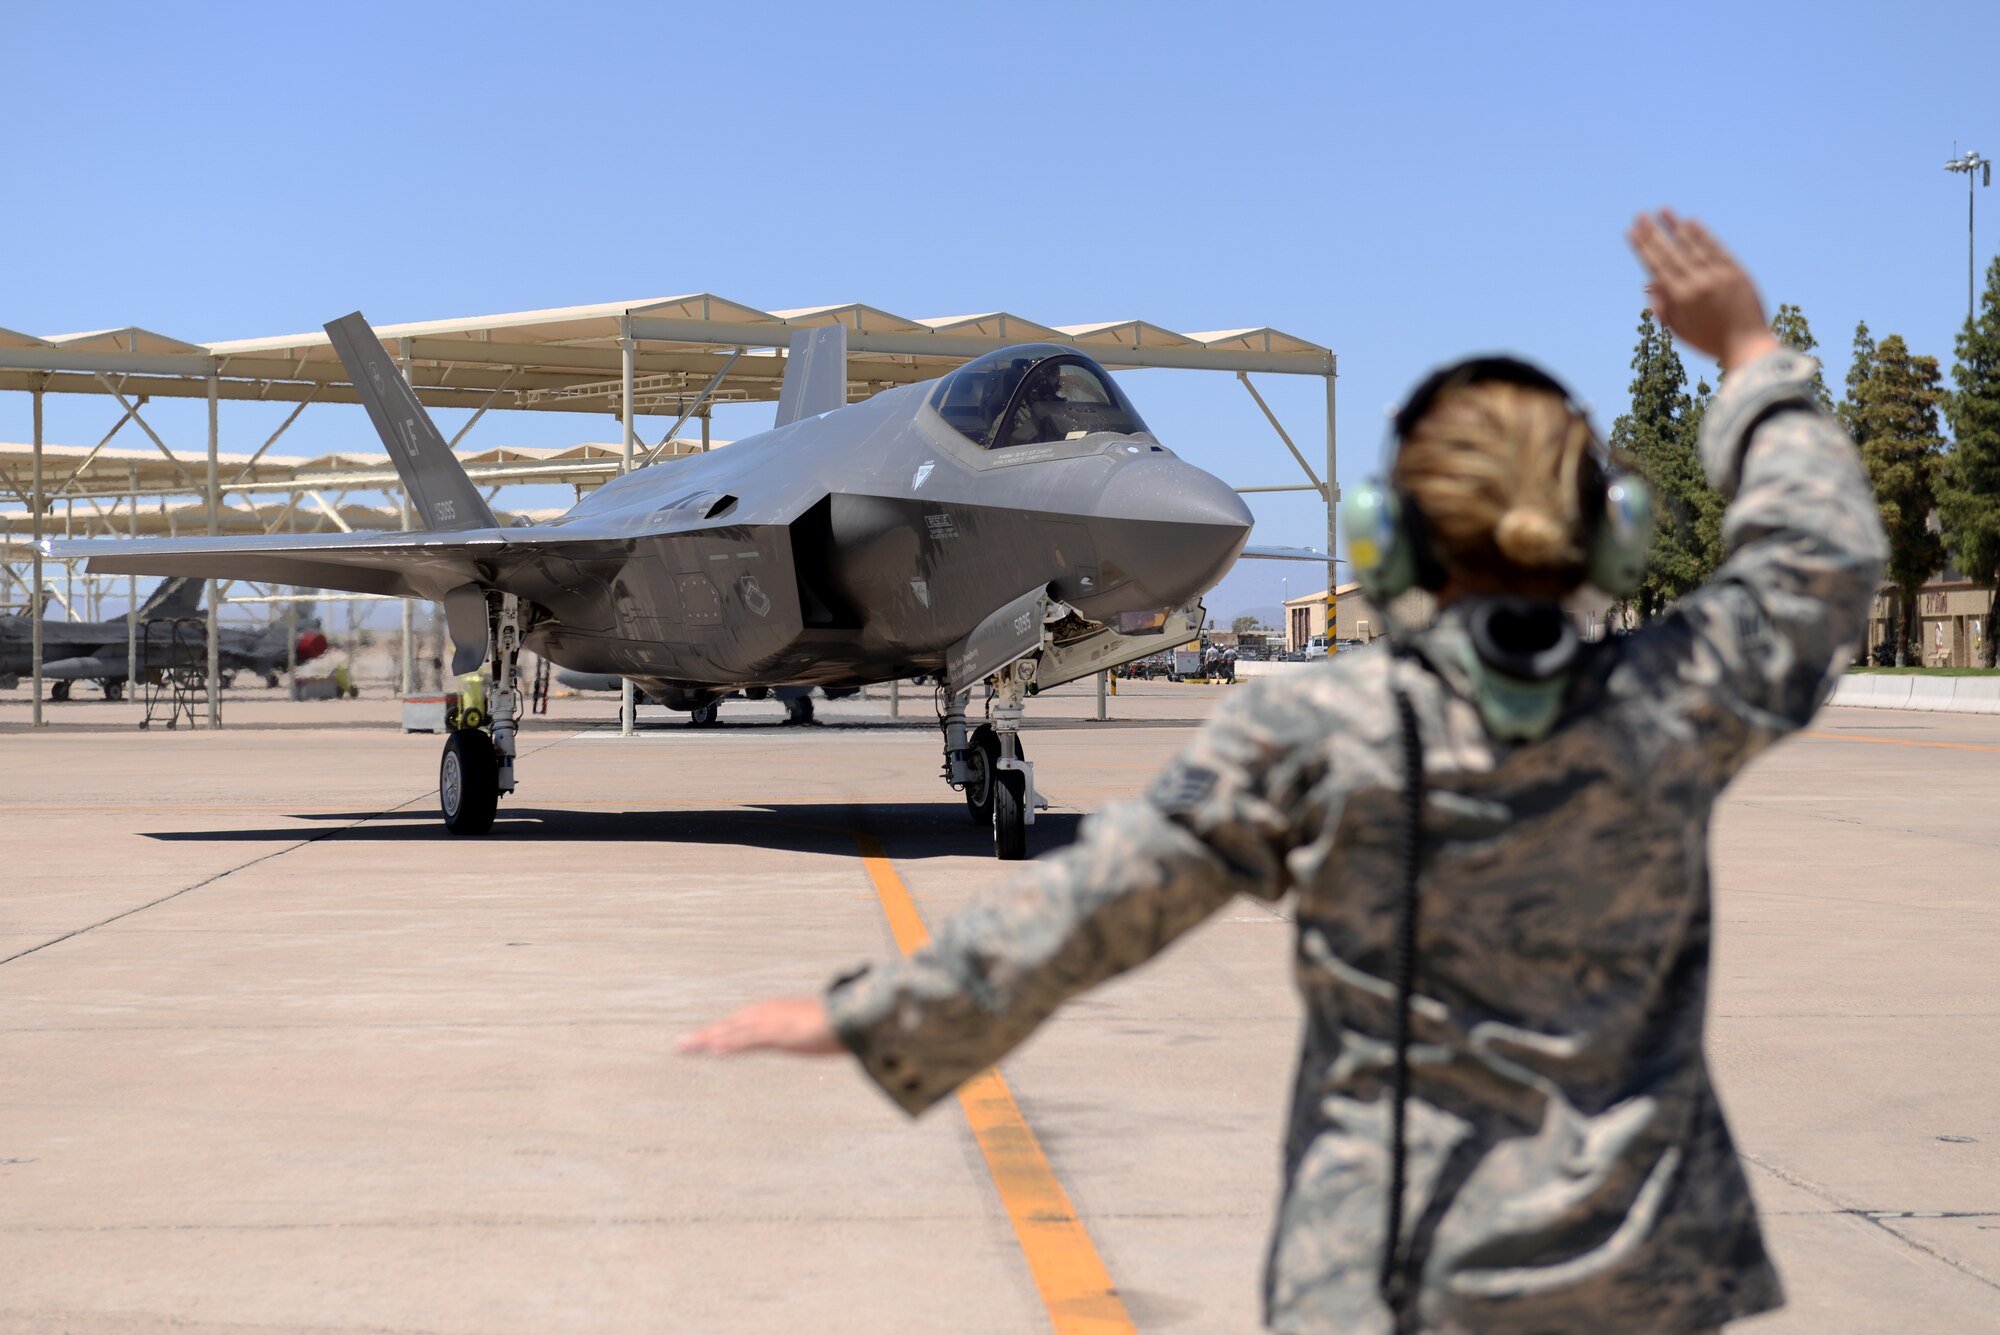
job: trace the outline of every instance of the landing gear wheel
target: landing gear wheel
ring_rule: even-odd
[[[115,703],[122,700],[124,692],[122,682],[114,680],[102,682],[103,695],[106,701]]]
[[[224,671],[219,674],[220,685],[222,689],[232,689],[236,675],[234,671]]]
[[[499,762],[493,744],[482,731],[461,729],[452,733],[446,743],[440,767],[439,794],[444,823],[454,835],[480,835],[489,832],[494,822],[499,794]]]
[[[710,727],[717,725],[719,714],[719,702],[711,702],[690,711],[688,723],[690,727]]]
[[[50,685],[50,698],[51,702],[66,702],[70,698],[71,688],[71,682],[67,680],[57,680]]]
[[[1025,824],[1026,775],[1019,770],[1001,770],[995,775],[993,813],[993,825],[996,857],[1002,861],[1023,860],[1026,851]]]
[[[267,689],[277,689],[280,684],[279,674],[275,672],[268,672],[263,675]]]
[[[993,776],[998,773],[999,745],[997,735],[991,725],[983,724],[974,730],[966,750],[966,763],[971,773],[963,789],[969,817],[976,826],[990,827],[993,819]]]
[[[815,714],[814,706],[810,696],[787,702],[787,711],[786,724],[791,725],[809,725],[814,722]]]

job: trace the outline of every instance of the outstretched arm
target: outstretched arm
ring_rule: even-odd
[[[760,1003],[684,1039],[683,1051],[726,1053],[763,1049],[809,1054],[851,1050],[888,1094],[910,1112],[920,1111],[1011,1050],[1068,997],[1149,959],[1240,891],[1275,899],[1285,888],[1283,862],[1296,794],[1307,780],[1296,744],[1306,705],[1294,695],[1247,689],[1227,706],[1139,801],[1114,806],[1088,819],[1078,842],[942,924],[927,947],[906,958],[869,967],[835,982],[823,1006],[813,998],[788,998]]]
[[[1713,577],[1644,635],[1634,654],[1651,681],[1679,683],[1683,715],[1698,729],[1713,779],[1722,783],[1766,745],[1809,721],[1861,637],[1886,550],[1875,504],[1854,444],[1812,398],[1813,360],[1781,346],[1765,325],[1762,307],[1747,273],[1699,224],[1665,213],[1636,222],[1630,240],[1650,272],[1648,291],[1663,322],[1688,343],[1718,358],[1729,374],[1703,419],[1700,448],[1709,481],[1731,501],[1723,524],[1724,560]]]

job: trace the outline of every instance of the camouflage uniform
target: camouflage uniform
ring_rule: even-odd
[[[1086,822],[1079,841],[944,925],[924,952],[838,980],[829,1007],[839,1034],[893,1099],[914,1114],[1011,1049],[1067,997],[1149,959],[1240,892],[1267,900],[1296,895],[1296,968],[1307,1016],[1265,1289],[1267,1319],[1277,1331],[1387,1332],[1390,1318],[1376,1291],[1385,1217],[1402,772],[1393,683],[1410,695],[1420,721],[1428,779],[1409,1117],[1407,1223],[1422,1329],[1455,1335],[1616,1331],[1679,1335],[1780,1305],[1783,1297],[1702,1055],[1711,914],[1706,844],[1711,811],[1725,785],[1752,756],[1811,718],[1860,637],[1885,545],[1854,445],[1810,399],[1810,360],[1777,351],[1731,375],[1704,422],[1701,450],[1711,480],[1728,496],[1727,559],[1712,581],[1641,631],[1591,647],[1555,730],[1534,744],[1499,744],[1484,731],[1461,660],[1467,631],[1453,608],[1415,639],[1416,657],[1371,650],[1238,694],[1139,802],[1110,807]]]

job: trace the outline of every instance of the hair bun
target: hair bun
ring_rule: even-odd
[[[1546,568],[1563,564],[1570,554],[1570,536],[1565,525],[1555,517],[1540,510],[1517,506],[1505,511],[1494,531],[1495,545],[1506,559],[1518,566],[1526,568]]]

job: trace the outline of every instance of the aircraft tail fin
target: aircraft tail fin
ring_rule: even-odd
[[[847,331],[844,325],[837,324],[800,330],[792,338],[773,429],[847,405]]]
[[[147,597],[138,610],[138,620],[175,620],[193,617],[200,611],[205,582],[191,577],[169,577],[161,582]]]
[[[428,531],[458,531],[497,528],[495,517],[361,313],[357,311],[325,325],[329,338],[409,494],[417,523]]]

